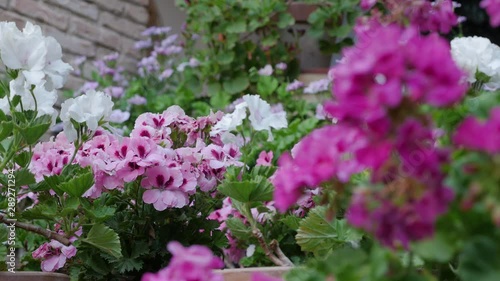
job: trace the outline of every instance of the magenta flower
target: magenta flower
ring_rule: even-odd
[[[478,150],[490,153],[500,153],[500,136],[499,132],[500,124],[500,107],[497,107],[491,110],[489,120],[481,121],[474,117],[470,116],[468,117],[459,125],[453,138],[453,142],[457,145],[459,145],[469,149]]]
[[[500,0],[482,0],[480,4],[481,7],[485,9],[488,14],[490,18],[490,22],[491,26],[496,27],[500,26]]]
[[[377,0],[361,0],[360,5],[362,9],[367,10],[371,9],[377,2]]]
[[[169,243],[167,247],[173,256],[168,266],[157,273],[147,273],[143,275],[141,281],[223,281],[222,275],[213,272],[214,269],[218,269],[223,267],[223,262],[219,258],[214,256],[208,247],[196,245],[185,248],[178,242],[173,241]]]
[[[351,175],[359,172],[368,167],[365,163],[372,164],[376,168],[386,161],[389,155],[390,150],[384,149],[382,153],[375,148],[371,149],[366,135],[360,130],[354,127],[342,125],[337,125],[333,126],[327,126],[316,130],[299,142],[294,149],[294,158],[287,154],[283,154],[278,161],[279,167],[272,181],[275,187],[274,198],[278,210],[283,211],[287,209],[299,199],[302,193],[302,188],[315,188],[320,184],[331,179],[336,178],[343,182],[348,181]]]
[[[409,242],[424,239],[433,235],[435,222],[438,216],[445,212],[448,205],[453,199],[453,192],[449,189],[445,187],[440,187],[432,188],[426,191],[420,190],[426,187],[420,186],[411,180],[406,182],[399,182],[404,185],[392,187],[397,189],[406,188],[408,190],[392,191],[390,185],[383,191],[371,193],[366,190],[358,191],[353,197],[346,216],[350,224],[363,229],[368,232],[374,233],[377,238],[383,244],[389,247],[395,248],[402,247],[407,249],[409,246]]]
[[[447,106],[460,100],[465,94],[467,87],[462,81],[463,73],[454,62],[451,56],[448,43],[437,36],[422,37],[414,28],[403,29],[396,25],[373,27],[369,34],[361,36],[354,47],[346,50],[344,60],[333,69],[333,91],[336,101],[325,104],[325,110],[335,118],[357,122],[380,125],[387,122],[387,111],[401,105],[404,96],[415,102],[424,102],[434,106]]]

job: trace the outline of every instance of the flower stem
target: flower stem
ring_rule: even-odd
[[[16,220],[12,220],[8,219],[4,215],[0,213],[0,222],[6,224],[6,225],[13,224],[17,227],[35,233],[39,234],[46,237],[46,238],[55,240],[61,243],[66,246],[69,246],[71,243],[68,238],[65,237],[55,232],[48,230],[36,225],[20,222]]]

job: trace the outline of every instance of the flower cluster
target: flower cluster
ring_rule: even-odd
[[[470,84],[476,82],[476,73],[480,72],[490,77],[490,78],[486,85],[489,89],[495,89],[500,88],[500,47],[494,44],[487,38],[479,37],[473,36],[475,37],[468,37],[456,38],[451,41],[451,50],[453,58],[459,66],[468,73],[467,80]]]
[[[224,264],[219,258],[215,257],[209,249],[203,246],[196,245],[185,248],[178,242],[169,242],[167,248],[173,256],[168,266],[156,273],[147,273],[143,275],[141,281],[223,281],[223,278],[221,274],[214,273],[213,270],[222,268]]]
[[[82,145],[74,161],[83,167],[91,166],[94,174],[96,184],[83,195],[92,198],[98,198],[105,190],[123,189],[126,183],[137,181],[146,190],[143,195],[144,202],[153,205],[156,209],[161,211],[167,208],[180,208],[189,204],[189,196],[195,193],[198,185],[203,192],[211,191],[223,177],[226,167],[233,165],[241,166],[239,149],[235,145],[222,143],[219,135],[208,136],[207,130],[221,119],[221,114],[217,113],[195,119],[186,115],[183,110],[173,105],[161,114],[146,113],[138,117],[130,137],[125,137],[120,140],[113,135],[101,130],[95,130],[93,138]],[[39,181],[45,176],[61,173],[62,164],[67,163],[72,145],[61,135],[55,141],[37,144],[30,168]]]
[[[61,47],[57,41],[52,37],[47,37],[43,36],[40,27],[32,24],[29,21],[21,32],[13,22],[0,22],[0,56],[8,71],[8,74],[14,79],[10,81],[9,88],[10,96],[0,99],[0,109],[5,112],[10,112],[10,105],[14,96],[21,96],[21,103],[16,107],[26,110],[34,110],[38,111],[38,116],[47,115],[52,115],[55,119],[56,113],[53,107],[57,99],[57,95],[56,90],[62,88],[68,75],[72,69],[70,65],[62,61],[62,52]]]
[[[75,256],[77,252],[77,248],[75,246],[71,245],[66,246],[59,242],[60,241],[52,240],[49,242],[43,244],[32,253],[32,258],[42,260],[41,265],[42,271],[48,272],[52,272],[57,270],[63,267],[67,260]],[[81,227],[75,232],[75,236],[72,237],[68,240],[72,243],[76,241],[78,237],[82,235],[82,229]],[[60,225],[56,224],[56,228],[59,234],[64,235],[64,232],[60,229]]]
[[[404,29],[396,25],[376,27],[371,35],[361,34],[356,45],[345,51],[343,61],[333,69],[332,75],[334,79],[333,88],[334,100],[326,103],[325,112],[337,119],[338,123],[314,131],[300,142],[292,151],[293,157],[287,154],[281,156],[278,170],[274,178],[276,206],[283,212],[298,200],[305,188],[312,188],[331,181],[333,186],[344,186],[353,175],[365,170],[371,170],[371,183],[384,185],[383,189],[357,192],[346,216],[352,224],[374,234],[384,244],[393,247],[408,247],[410,241],[422,239],[432,235],[436,218],[443,213],[453,197],[451,191],[443,184],[444,176],[440,166],[447,161],[447,150],[437,147],[433,125],[427,117],[419,113],[416,106],[421,103],[439,107],[447,106],[462,100],[467,88],[462,81],[463,72],[455,65],[446,42],[434,35],[423,37],[413,28]]]
[[[222,117],[222,119],[212,128],[211,135],[222,134],[222,141],[225,143],[236,143],[236,137],[230,132],[236,130],[238,126],[242,125],[244,120],[247,116],[247,108],[250,113],[249,118],[252,127],[257,131],[267,131],[269,140],[273,139],[271,128],[277,129],[286,128],[288,124],[286,118],[286,112],[281,109],[273,110],[270,104],[263,100],[257,95],[245,95],[240,103],[236,105],[233,112]]]
[[[496,27],[500,26],[500,1],[498,0],[482,0],[480,4],[481,7],[485,9],[490,17],[490,22],[491,26]]]
[[[459,23],[461,19],[454,13],[454,9],[459,4],[457,4],[451,0],[438,0],[434,1],[420,0],[385,0],[381,1],[387,10],[388,14],[384,15],[377,9],[372,10],[372,17],[380,22],[387,23],[397,22],[404,24],[407,20],[413,25],[418,27],[420,31],[429,32],[435,32],[446,33],[450,32],[452,28]],[[377,1],[371,0],[363,0],[360,4],[364,10],[369,10],[375,5]]]
[[[489,153],[500,153],[500,137],[498,133],[498,129],[500,126],[500,108],[496,107],[491,110],[489,119],[485,121],[481,121],[474,117],[470,116],[465,119],[459,126],[457,129],[453,139],[455,144],[469,149],[483,151]],[[483,136],[479,138],[476,136]]]

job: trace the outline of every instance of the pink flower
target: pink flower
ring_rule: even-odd
[[[31,254],[34,259],[42,259],[41,267],[43,271],[48,272],[52,272],[57,270],[63,267],[67,259],[71,258],[76,255],[77,249],[73,245],[65,246],[59,242],[55,240],[51,240],[51,242],[43,244]]]
[[[267,151],[262,151],[259,155],[259,157],[256,162],[256,166],[270,166],[272,165],[273,155],[273,151],[265,152]]]
[[[179,243],[174,241],[169,243],[167,247],[173,256],[168,266],[157,273],[147,273],[143,275],[141,281],[223,281],[222,275],[213,272],[214,269],[218,269],[223,267],[223,262],[217,257],[213,256],[213,254],[208,247],[196,245],[185,248]]]
[[[459,145],[469,149],[484,151],[490,153],[500,153],[500,136],[499,132],[500,126],[500,107],[496,107],[491,110],[489,120],[481,121],[474,117],[470,116],[465,118],[465,120],[459,125],[453,138],[453,142],[457,145]]]
[[[181,188],[183,181],[182,173],[179,168],[161,167],[153,167],[148,169],[145,175],[146,176],[141,182],[141,186],[148,189],[144,192],[143,197],[144,202],[148,204],[153,204],[156,210],[161,211],[165,210],[167,208],[181,208],[185,206],[189,203],[188,193]]]
[[[289,84],[286,88],[287,91],[294,91],[299,89],[303,87],[304,87],[304,83],[300,81],[296,80],[293,81],[293,82]]]
[[[144,97],[137,95],[135,95],[127,100],[128,102],[129,103],[133,105],[142,105],[147,103],[146,97],[145,99]]]
[[[286,70],[287,68],[287,64],[283,62],[279,62],[281,63],[276,64],[275,68],[281,70]]]
[[[481,7],[485,9],[488,14],[490,18],[490,22],[491,26],[496,27],[500,26],[500,0],[482,0],[480,4]]]
[[[258,69],[258,74],[262,76],[271,76],[273,73],[273,69],[271,65],[267,64],[265,67],[259,70]]]
[[[362,9],[367,10],[371,9],[377,2],[377,0],[361,0],[361,1],[360,5]]]

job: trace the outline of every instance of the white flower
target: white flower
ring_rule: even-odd
[[[458,65],[468,73],[467,81],[472,83],[476,82],[475,73],[479,71],[491,77],[490,82],[485,85],[489,88],[494,89],[500,87],[500,47],[494,44],[493,45],[489,39],[475,36],[471,37],[456,38],[451,41],[451,53],[453,58]]]
[[[71,121],[72,120],[78,123],[85,123],[90,131],[94,131],[96,130],[101,120],[107,120],[112,111],[113,103],[110,96],[105,94],[102,92],[97,92],[94,90],[86,91],[86,94],[65,101],[61,106],[61,112],[60,117],[64,124],[64,131],[69,142],[77,139],[77,133]]]
[[[65,63],[61,60],[62,56],[61,45],[52,37],[43,37],[40,27],[27,22],[22,32],[17,28],[13,22],[0,22],[0,56],[5,65],[10,69],[15,70],[19,70],[19,78],[26,80],[29,84],[37,86],[43,84],[47,91],[51,91],[62,87],[68,75],[73,69],[69,64]]]
[[[271,107],[267,102],[263,100],[257,95],[244,95],[243,99],[247,105],[250,112],[249,119],[253,128],[258,131],[267,130],[269,134],[269,140],[274,140],[271,132],[271,128],[277,129],[284,128],[288,126],[286,118],[286,112],[283,111],[274,113]]]
[[[11,95],[10,96],[11,103],[15,95],[21,96],[20,104],[17,105],[15,109],[20,112],[22,103],[22,109],[27,110],[37,110],[37,117],[45,115],[51,115],[53,123],[57,117],[57,113],[53,106],[57,100],[57,94],[55,90],[47,91],[42,83],[33,88],[33,94],[30,93],[31,85],[24,80],[18,77],[17,79],[11,81],[9,85]],[[7,114],[10,114],[10,105],[7,97],[0,99],[0,109]]]
[[[267,65],[263,68],[258,71],[258,74],[262,76],[271,76],[273,74],[273,70],[272,66],[268,64],[269,65]]]
[[[229,132],[235,130],[238,126],[242,125],[243,121],[246,117],[246,112],[247,104],[244,102],[236,105],[233,113],[228,114],[224,115],[220,121],[219,121],[213,126],[210,134],[213,136],[225,132]]]

